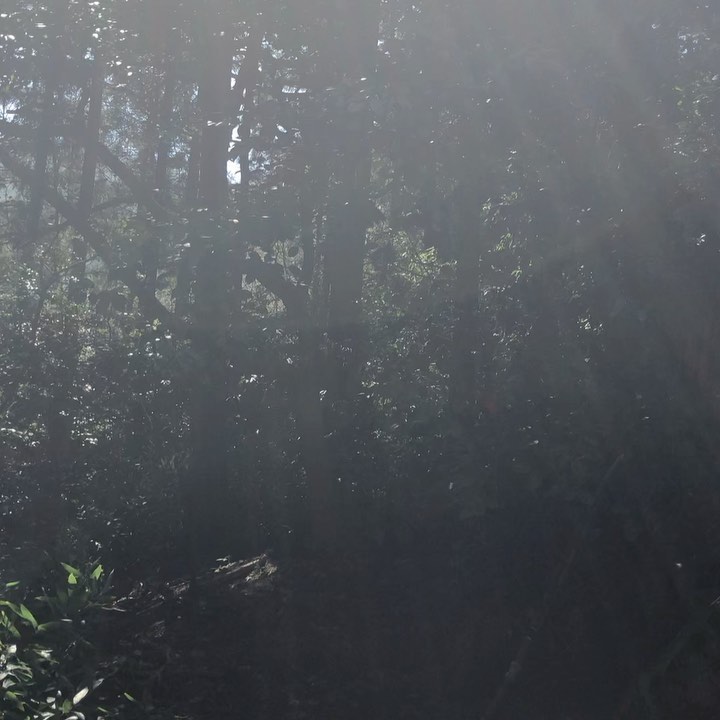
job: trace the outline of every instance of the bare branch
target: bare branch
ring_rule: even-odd
[[[119,278],[138,299],[141,309],[147,318],[159,320],[169,328],[186,335],[188,331],[187,325],[160,302],[154,294],[146,289],[143,282],[131,268],[117,267],[113,249],[104,235],[91,226],[88,220],[83,217],[72,204],[53,188],[44,187],[44,200],[64,216],[82,237],[84,242],[92,249],[108,268],[113,269]],[[20,162],[14,158],[4,148],[0,147],[0,162],[22,182],[27,183],[32,179],[32,172]]]
[[[135,201],[145,206],[158,220],[168,220],[178,217],[178,213],[166,205],[158,202],[157,193],[141,179],[116,155],[104,143],[97,143],[98,159],[114,173],[127,187],[131,192]],[[35,131],[31,125],[22,125],[4,120],[0,120],[0,133],[8,137],[27,139],[33,139]],[[68,125],[52,128],[55,135],[72,139],[84,145],[87,139],[84,135],[83,128],[79,128]]]

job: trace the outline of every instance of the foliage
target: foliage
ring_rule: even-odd
[[[27,605],[22,602],[3,598],[0,602],[0,674],[3,690],[0,705],[1,714],[10,720],[83,720],[88,714],[92,717],[114,717],[119,709],[106,710],[98,700],[98,690],[104,679],[93,642],[97,633],[101,615],[111,610],[112,599],[109,595],[111,576],[105,574],[102,564],[90,564],[83,570],[64,564],[65,582],[60,582],[55,589],[35,598]],[[15,582],[5,584],[5,592],[14,597],[21,596],[28,591]]]

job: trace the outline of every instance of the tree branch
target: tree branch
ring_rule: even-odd
[[[114,173],[126,186],[132,194],[135,202],[143,205],[159,220],[168,220],[178,217],[178,213],[166,205],[160,204],[157,199],[157,193],[134,173],[128,166],[103,143],[97,143],[97,149],[98,159]],[[35,131],[31,125],[20,125],[16,123],[0,119],[0,133],[9,137],[24,139],[33,139]],[[53,128],[52,133],[58,136],[69,138],[80,143],[85,146],[87,139],[84,135],[83,129],[68,125]]]
[[[255,278],[269,291],[278,297],[283,303],[290,318],[297,321],[301,320],[305,314],[307,295],[306,288],[292,282],[285,277],[280,265],[263,262],[257,255],[251,255],[242,264],[243,271]]]
[[[102,234],[90,225],[88,220],[83,217],[72,204],[53,188],[44,187],[44,200],[62,214],[82,237],[85,243],[92,248],[108,269],[113,269],[118,277],[138,299],[140,306],[146,318],[159,320],[169,328],[184,335],[188,335],[188,326],[158,300],[154,293],[148,291],[141,280],[131,268],[117,268],[112,248]],[[32,172],[12,156],[4,148],[0,147],[0,162],[23,183],[29,183],[32,178]]]

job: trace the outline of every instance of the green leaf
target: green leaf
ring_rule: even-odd
[[[22,710],[24,707],[24,703],[16,694],[11,691],[5,691],[5,697],[13,703],[18,709]]]
[[[21,604],[19,613],[21,617],[22,617],[31,623],[32,627],[36,630],[38,629],[38,623],[31,611],[23,604]]]
[[[71,573],[71,574],[68,575],[67,582],[70,585],[77,585],[78,583],[78,579],[77,575]]]
[[[80,570],[70,565],[65,563],[61,563],[62,567],[67,571],[69,575],[73,575],[78,576],[81,574]]]
[[[66,618],[62,618],[64,619],[54,621],[50,621],[45,623],[39,624],[37,628],[38,632],[45,632],[54,629],[62,627],[66,627],[72,624],[72,620]]]
[[[103,568],[102,564],[98,564],[94,569],[91,574],[91,577],[95,580],[99,580],[102,576],[104,571]]]
[[[7,627],[7,629],[13,637],[20,638],[21,634],[17,628],[13,623],[9,623]]]
[[[130,693],[124,692],[123,691],[123,696],[127,699],[132,702],[136,702],[134,697],[129,694]]]
[[[5,588],[7,589],[16,587],[20,585],[20,581],[12,581],[5,584]]]
[[[107,594],[111,587],[113,578],[114,571],[112,571],[106,576],[105,582],[101,591],[101,594]]]

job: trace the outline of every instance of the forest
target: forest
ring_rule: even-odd
[[[716,720],[720,711],[720,5],[674,0],[0,0],[0,718],[21,720]]]

